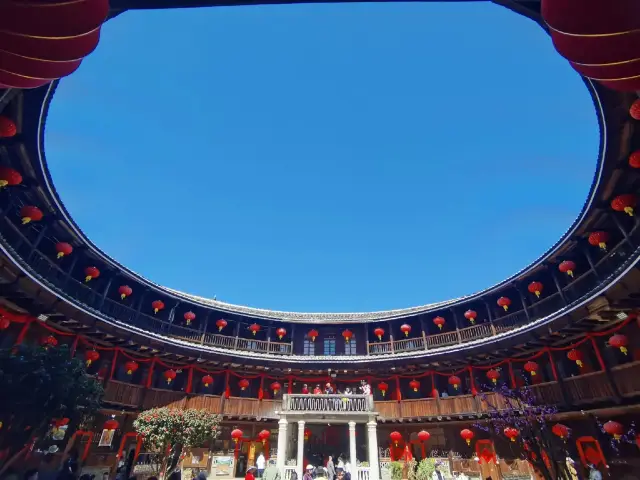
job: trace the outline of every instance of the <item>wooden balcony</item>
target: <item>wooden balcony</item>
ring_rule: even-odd
[[[371,395],[323,395],[301,394],[283,394],[282,412],[287,414],[294,413],[315,413],[348,414],[371,413],[374,411],[374,403]]]

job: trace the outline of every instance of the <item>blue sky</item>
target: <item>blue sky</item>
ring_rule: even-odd
[[[154,281],[195,294],[256,307],[303,311],[357,311],[407,307],[471,293],[495,284],[537,258],[565,232],[584,203],[596,164],[599,134],[592,101],[577,74],[556,54],[548,38],[534,22],[488,3],[437,3],[306,5],[128,12],[105,25],[100,46],[78,71],[60,84],[49,115],[46,133],[47,159],[62,200],[89,237],[108,254]]]

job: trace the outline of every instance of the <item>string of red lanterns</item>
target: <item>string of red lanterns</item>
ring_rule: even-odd
[[[383,328],[379,327],[378,327],[374,329],[374,335],[379,339],[377,340],[381,341],[385,331]]]
[[[15,186],[21,184],[23,180],[22,175],[16,170],[12,168],[4,166],[0,166],[0,189],[9,186]],[[1,132],[0,137],[2,137]],[[2,128],[0,125],[0,129]]]
[[[208,375],[203,376],[201,380],[205,388],[208,388],[214,381],[213,377],[211,375],[207,374]]]
[[[85,363],[88,368],[89,366],[100,358],[100,356],[98,352],[94,350],[89,350],[85,352]]]
[[[22,224],[25,225],[31,222],[37,222],[41,220],[44,216],[43,212],[37,207],[28,205],[22,207],[20,211],[20,215],[22,220]]]
[[[508,311],[509,306],[511,305],[511,300],[507,297],[503,296],[497,299],[497,305],[503,308],[505,312]]]
[[[533,294],[535,294],[537,298],[540,298],[541,293],[544,287],[542,283],[538,281],[532,281],[528,286],[528,291]]]
[[[446,321],[443,317],[439,316],[433,318],[433,322],[441,331],[444,325],[445,325]]]
[[[85,275],[85,283],[87,283],[93,279],[98,278],[100,275],[100,271],[97,267],[93,266],[89,266],[91,267],[86,267],[84,271]]]
[[[412,327],[408,324],[404,324],[400,326],[401,333],[402,331],[405,335],[405,337],[408,337],[412,329]]]
[[[607,243],[609,239],[609,234],[604,231],[595,231],[590,234],[588,238],[588,242],[593,246],[598,246],[601,250],[606,251],[607,247]]]
[[[132,288],[127,285],[123,285],[119,287],[118,292],[120,296],[121,300],[125,300],[127,297],[131,296],[133,292]]]
[[[249,326],[249,331],[255,336],[261,329],[260,325],[259,325],[255,323]]]
[[[159,300],[154,300],[151,305],[153,309],[154,314],[158,314],[157,313],[165,308],[165,305],[163,301]]]
[[[131,360],[125,363],[125,368],[127,375],[131,375],[137,371],[140,365],[136,362]]]
[[[228,325],[228,322],[224,319],[220,319],[216,321],[216,325],[218,329],[219,333],[220,332]]]
[[[348,329],[347,329],[342,332],[342,335],[346,343],[349,343],[351,339],[353,336],[353,332],[352,332]]]
[[[310,341],[315,342],[316,338],[319,336],[319,332],[317,330],[313,329],[311,329],[307,334],[307,336],[312,340]]]
[[[568,276],[573,278],[575,269],[576,269],[576,265],[575,262],[568,260],[563,260],[558,266],[559,271],[563,273],[566,273]]]
[[[55,248],[57,253],[56,258],[59,259],[63,258],[65,256],[69,256],[73,252],[73,248],[72,245],[66,242],[58,242]]]
[[[276,335],[277,335],[279,340],[282,340],[286,335],[287,334],[287,330],[284,328],[281,327],[276,330]]]
[[[477,313],[476,311],[469,309],[464,313],[464,317],[473,325],[474,325],[478,314]]]
[[[185,313],[184,314],[183,316],[185,320],[187,326],[191,325],[192,321],[195,320],[196,316],[195,312],[189,311]]]
[[[614,211],[620,212],[624,212],[630,216],[634,216],[634,209],[637,204],[637,199],[636,195],[632,194],[623,194],[615,197],[610,203],[611,207]]]

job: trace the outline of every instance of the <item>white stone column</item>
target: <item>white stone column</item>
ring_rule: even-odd
[[[304,435],[305,421],[301,419],[298,423],[298,430],[297,453],[297,457],[296,470],[299,480],[301,480],[304,472],[304,468],[303,464],[304,458]]]
[[[286,418],[281,418],[278,423],[279,427],[278,433],[277,448],[277,467],[279,472],[282,479],[284,479],[284,468],[286,464],[287,450],[288,437],[287,432],[288,422]]]
[[[377,425],[376,420],[372,420],[367,423],[368,437],[368,448],[370,471],[370,480],[379,480],[379,476],[380,468],[378,457]]]
[[[349,461],[351,465],[352,477],[355,480],[357,479],[357,469],[356,446],[356,421],[348,421],[349,435]]]

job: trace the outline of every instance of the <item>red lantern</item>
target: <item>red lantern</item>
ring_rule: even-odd
[[[246,379],[242,379],[238,382],[238,386],[239,386],[241,390],[246,390],[246,388],[248,388],[250,384],[248,380]]]
[[[242,430],[238,429],[234,429],[231,433],[231,438],[233,439],[234,443],[236,443],[242,438],[243,434]]]
[[[424,430],[421,431],[417,434],[419,441],[424,442],[428,441],[430,438],[430,433]]]
[[[576,265],[573,261],[567,260],[565,260],[559,264],[558,268],[560,272],[565,273],[569,276],[573,278]]]
[[[532,281],[528,286],[528,291],[533,294],[535,294],[537,298],[539,298],[543,289],[543,285],[541,282],[537,281]]]
[[[202,382],[205,388],[209,387],[213,382],[214,380],[212,376],[210,375],[206,375],[202,377]]]
[[[342,335],[346,343],[350,343],[349,342],[353,336],[353,333],[349,330],[347,329],[342,332]]]
[[[311,329],[307,334],[307,336],[312,340],[310,341],[315,342],[315,340],[318,336],[319,334],[317,330],[313,329]]]
[[[473,310],[467,310],[464,314],[464,316],[472,325],[475,324],[475,321],[477,317],[477,312]]]
[[[609,340],[609,345],[615,348],[619,348],[624,355],[628,354],[627,346],[628,344],[628,340],[626,336],[621,334],[614,334]]]
[[[62,257],[70,255],[73,251],[73,248],[71,244],[64,242],[60,242],[56,244],[57,258],[58,259],[62,258]]]
[[[115,430],[119,427],[119,423],[114,419],[110,419],[105,422],[103,428],[106,430]]]
[[[474,434],[471,430],[467,429],[463,429],[460,433],[461,437],[466,441],[467,445],[470,445],[473,438],[474,438]]]
[[[505,436],[511,440],[513,442],[515,442],[520,433],[518,429],[511,427],[505,427],[504,432]]]
[[[568,437],[569,433],[569,430],[567,426],[557,423],[559,424],[555,424],[552,428],[552,433],[560,438],[564,440],[564,439]]]
[[[276,381],[271,383],[270,387],[273,392],[274,396],[279,392],[281,388],[281,384],[278,382]]]
[[[216,325],[220,333],[228,324],[228,322],[227,321],[223,319],[220,319],[216,321]]]
[[[635,100],[633,104],[631,106],[629,112],[631,117],[636,120],[640,120],[640,100]]]
[[[0,115],[0,138],[11,138],[17,134],[17,127],[14,121],[9,118],[5,116]]]
[[[120,295],[121,300],[123,300],[129,296],[132,295],[132,288],[127,285],[123,285],[119,287],[118,292]]]
[[[535,376],[536,375],[539,368],[538,364],[537,363],[532,361],[525,362],[524,369],[533,376]]]
[[[163,301],[159,300],[156,300],[151,303],[154,313],[154,314],[158,314],[157,313],[165,308],[165,305]]]
[[[33,221],[36,222],[42,220],[43,216],[43,212],[38,208],[34,206],[23,206],[20,212],[20,215],[22,219],[22,224],[24,225],[29,223]]]
[[[385,382],[380,382],[378,385],[378,389],[379,389],[383,397],[385,397],[389,387],[387,383]]]
[[[494,384],[497,384],[498,379],[500,378],[500,374],[497,370],[493,369],[489,369],[486,374],[487,378],[491,380]]]
[[[276,330],[276,333],[278,337],[278,339],[282,340],[286,335],[287,333],[286,329],[281,327]]]
[[[409,382],[409,386],[414,392],[418,392],[421,383],[414,379],[415,380],[413,380]]]
[[[625,194],[615,197],[611,202],[611,208],[616,211],[621,212],[625,212],[630,216],[634,216],[634,209],[637,203],[637,197],[633,194]]]
[[[307,428],[307,429],[304,430],[304,439],[308,441],[312,434],[311,430]]]
[[[583,358],[582,354],[579,350],[573,349],[567,353],[567,358],[572,361],[573,361],[577,364],[579,368],[583,368]]]
[[[86,366],[89,367],[93,362],[97,361],[100,357],[99,353],[94,350],[90,350],[85,352],[85,354]]]
[[[588,238],[588,242],[594,246],[598,246],[604,251],[606,251],[607,245],[609,238],[609,234],[604,231],[597,231],[591,233]]]
[[[261,330],[261,326],[255,323],[251,325],[250,324],[249,329],[254,336]]]
[[[441,331],[446,322],[444,318],[440,316],[438,316],[433,319],[433,322]]]
[[[8,329],[11,324],[10,320],[6,319],[8,318],[0,317],[0,331],[2,331]]]
[[[380,327],[378,327],[374,330],[374,334],[378,337],[379,341],[381,341],[383,336],[385,332],[385,330]]]
[[[93,279],[98,278],[100,274],[100,272],[98,268],[94,266],[90,266],[90,267],[85,268],[84,272],[85,274],[85,284]]]
[[[390,439],[395,443],[393,444],[397,447],[399,442],[402,440],[402,436],[400,432],[396,431],[394,431],[390,433]]]
[[[133,361],[130,361],[126,362],[125,367],[127,375],[132,375],[139,368],[139,364],[137,362]]]
[[[186,324],[188,327],[191,323],[196,317],[195,313],[194,313],[190,311],[184,314],[184,318],[186,322]]]
[[[613,436],[616,441],[620,439],[624,433],[624,429],[623,425],[617,422],[613,421],[607,421],[603,426],[604,431],[610,435]]]
[[[412,327],[411,326],[407,324],[402,324],[404,325],[401,325],[400,329],[405,335],[405,337],[408,337],[412,329]]]
[[[40,345],[44,347],[44,348],[55,347],[58,345],[58,341],[55,337],[51,335],[46,335],[48,336],[43,336],[40,340]]]
[[[261,440],[262,444],[265,445],[270,436],[270,434],[269,430],[265,430],[267,429],[260,431],[258,435],[258,439]]]
[[[505,311],[508,311],[508,309],[511,303],[511,300],[507,297],[503,297],[505,296],[501,297],[497,300],[497,305],[502,307]]]
[[[7,186],[13,186],[21,184],[23,179],[21,174],[17,170],[7,167],[0,167],[0,188],[3,188]]]
[[[640,150],[637,150],[631,154],[629,158],[629,162],[628,162],[631,167],[636,169],[640,168]]]
[[[461,382],[460,378],[454,375],[453,375],[449,377],[448,382],[455,390],[458,390],[461,383]]]
[[[163,374],[167,382],[167,384],[169,384],[176,378],[177,374],[173,369],[168,369],[170,370],[166,370]]]

